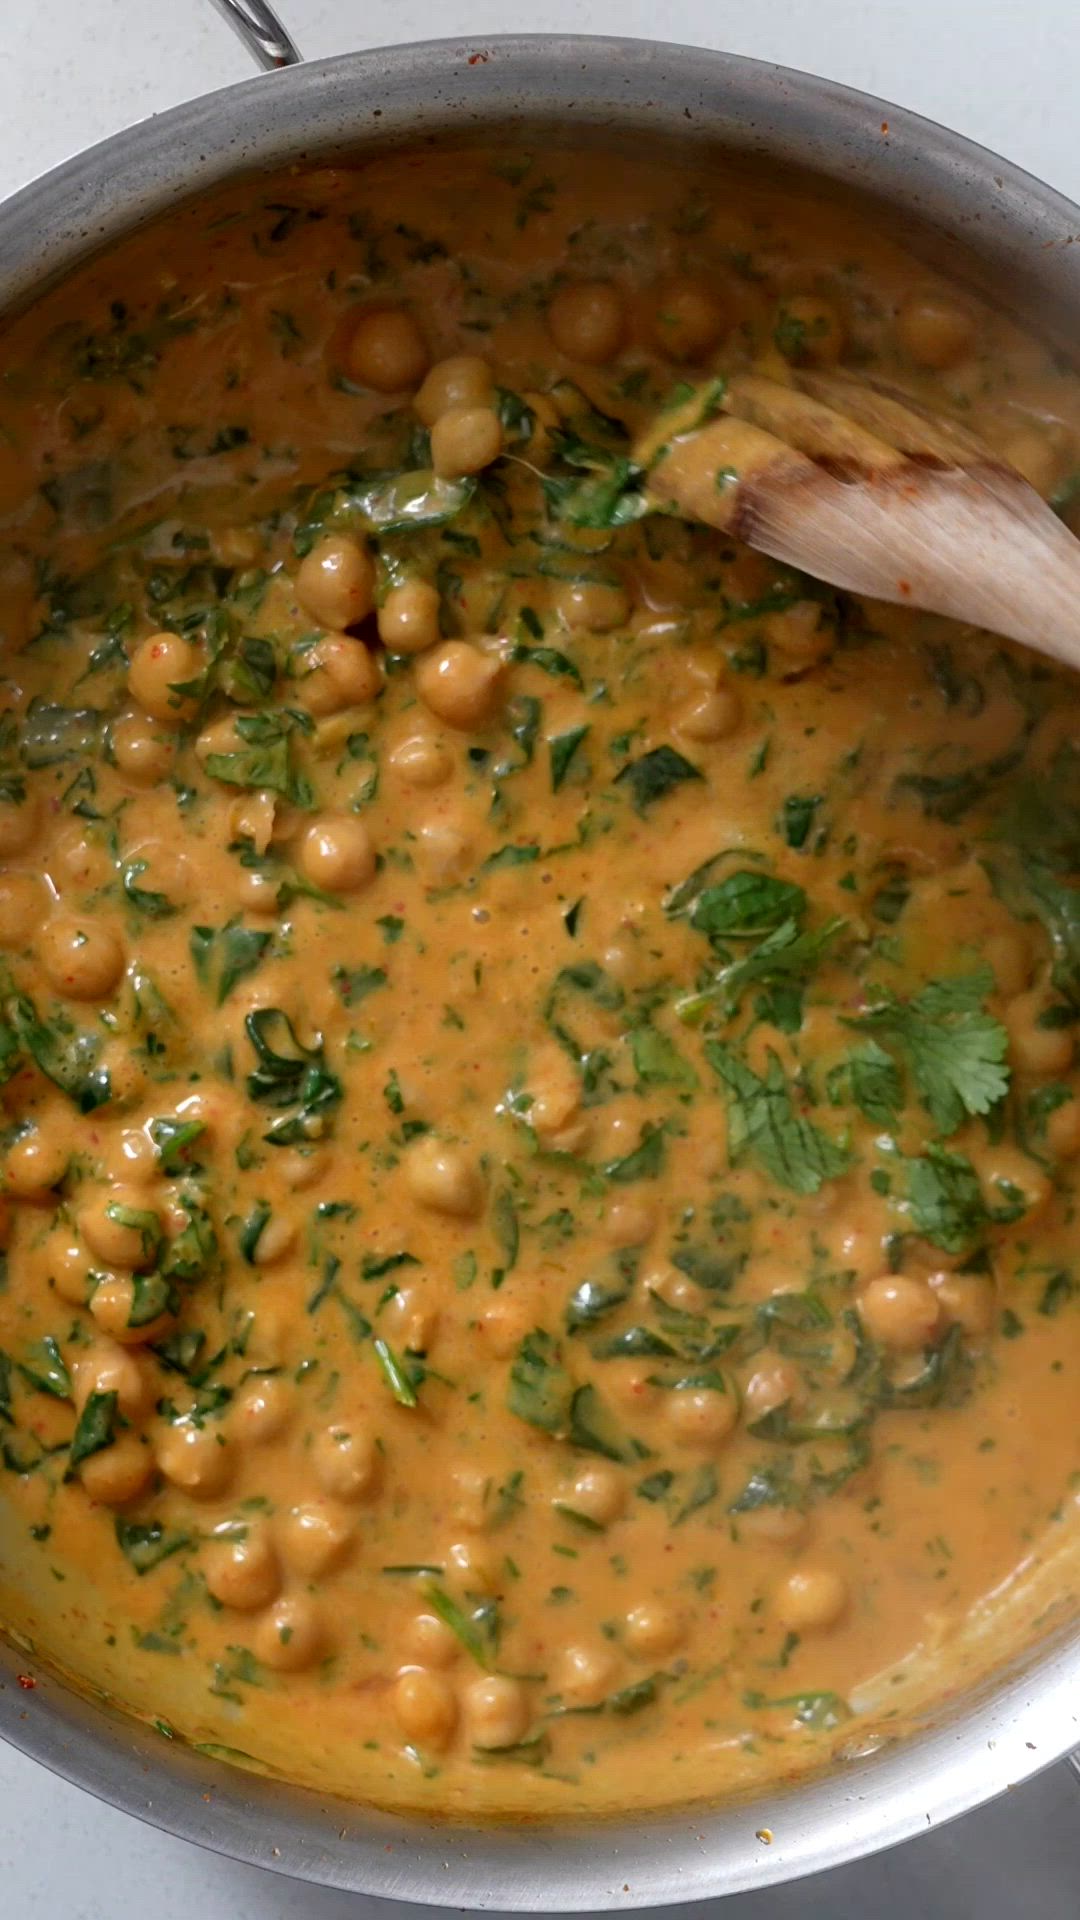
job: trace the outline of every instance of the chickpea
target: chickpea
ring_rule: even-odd
[[[863,1324],[870,1336],[887,1348],[900,1352],[920,1351],[934,1340],[939,1330],[940,1310],[938,1301],[925,1282],[902,1275],[885,1274],[872,1279],[862,1290],[857,1300],[858,1311]]]
[[[288,1425],[292,1412],[292,1396],[284,1381],[273,1375],[255,1375],[243,1383],[233,1403],[233,1415],[241,1444],[246,1440],[259,1444],[264,1444],[278,1437]]]
[[[416,689],[421,700],[436,717],[456,728],[467,729],[484,724],[492,717],[501,687],[504,669],[496,658],[463,641],[449,641],[421,655],[415,670]]]
[[[747,1424],[752,1425],[795,1398],[800,1388],[800,1378],[797,1370],[791,1362],[781,1359],[766,1359],[756,1366],[744,1389],[743,1402]]]
[[[423,1613],[411,1620],[407,1629],[407,1640],[410,1651],[418,1662],[431,1667],[443,1668],[451,1666],[458,1658],[459,1644],[452,1630],[435,1614]]]
[[[700,693],[680,707],[673,717],[676,729],[694,742],[711,743],[730,737],[738,728],[741,717],[741,704],[738,694],[731,688],[721,686]]]
[[[375,570],[369,551],[355,540],[339,535],[326,535],[314,545],[301,562],[295,581],[296,596],[305,613],[335,634],[364,620],[370,613],[374,604]]]
[[[1068,450],[1062,446],[1060,437],[1046,427],[1032,424],[1018,429],[1009,435],[1002,449],[1002,457],[1038,492],[1047,498],[1053,493],[1061,478],[1063,466],[1068,465]]]
[[[500,1294],[490,1305],[483,1308],[480,1316],[479,1329],[484,1338],[489,1351],[497,1358],[509,1358],[533,1323],[532,1315],[524,1304]]]
[[[134,1434],[120,1434],[110,1445],[84,1459],[77,1470],[84,1491],[92,1501],[109,1506],[120,1506],[134,1499],[143,1492],[149,1481],[154,1467],[153,1455],[145,1440]]]
[[[382,675],[377,661],[364,643],[345,634],[327,633],[315,642],[306,656],[306,670],[300,682],[299,691],[305,707],[317,717],[325,717],[347,708],[372,702],[381,690]]]
[[[1053,1190],[1049,1177],[1029,1156],[1016,1148],[1002,1145],[993,1148],[985,1156],[980,1167],[980,1178],[990,1209],[1011,1214],[1019,1208],[1020,1217],[1016,1224],[1026,1228],[1045,1212],[1052,1198]]]
[[[146,1367],[138,1356],[110,1340],[90,1348],[75,1362],[73,1383],[75,1404],[80,1411],[92,1393],[116,1392],[119,1411],[131,1422],[138,1423],[149,1412],[154,1396],[154,1386]]]
[[[1049,1114],[1046,1124],[1046,1140],[1049,1151],[1056,1160],[1074,1159],[1080,1151],[1080,1101],[1073,1096]]]
[[[86,1306],[90,1292],[90,1264],[86,1250],[62,1231],[51,1246],[48,1258],[48,1281],[62,1300],[71,1305]]]
[[[616,1656],[607,1645],[569,1645],[558,1655],[552,1680],[553,1689],[570,1707],[596,1707],[613,1689],[619,1664]]]
[[[684,1446],[710,1448],[719,1444],[731,1434],[738,1420],[738,1402],[732,1389],[720,1392],[712,1388],[699,1388],[687,1386],[674,1389],[669,1398],[667,1410],[669,1423],[676,1442]]]
[[[301,842],[299,854],[299,865],[305,877],[320,888],[333,893],[355,892],[369,885],[376,873],[376,853],[367,827],[353,815],[323,816],[308,828]]]
[[[319,1579],[343,1560],[355,1537],[355,1528],[343,1511],[325,1502],[298,1506],[282,1517],[277,1527],[283,1556],[290,1570],[306,1579]]]
[[[480,1212],[484,1198],[484,1183],[478,1165],[464,1150],[442,1142],[431,1136],[424,1136],[413,1144],[405,1161],[406,1179],[412,1197],[427,1209],[456,1218],[472,1218]]]
[[[611,1245],[618,1247],[643,1247],[651,1239],[656,1227],[655,1210],[643,1201],[629,1200],[617,1200],[608,1207],[604,1221],[604,1232]]]
[[[810,1523],[807,1516],[795,1507],[763,1506],[752,1511],[738,1515],[738,1536],[753,1542],[785,1549],[800,1545],[808,1535]]]
[[[117,1115],[131,1111],[146,1095],[148,1082],[146,1073],[125,1039],[108,1042],[102,1052],[100,1064],[109,1077],[111,1092],[110,1110]]]
[[[667,1605],[658,1600],[637,1605],[627,1613],[624,1628],[624,1640],[628,1651],[635,1657],[644,1659],[661,1658],[672,1652],[684,1639],[684,1626],[678,1615]]]
[[[420,823],[417,830],[416,865],[428,884],[441,886],[458,883],[468,877],[474,863],[474,843],[472,837],[450,820],[436,818]]]
[[[128,687],[133,699],[151,718],[176,729],[195,712],[197,703],[192,697],[175,689],[197,678],[202,668],[202,659],[198,648],[182,635],[164,631],[150,635],[137,646],[131,659],[128,675]]]
[[[61,894],[76,890],[85,894],[104,888],[109,883],[111,862],[103,844],[92,842],[84,832],[73,825],[69,828],[62,826],[55,832],[48,854],[48,880]]]
[[[452,770],[450,758],[438,741],[426,735],[414,735],[399,744],[389,755],[390,764],[411,784],[424,788],[432,788],[444,783]]]
[[[1039,1021],[1049,1004],[1044,990],[1037,988],[1016,996],[1005,1009],[1004,1021],[1009,1034],[1010,1048],[1015,1067],[1020,1073],[1050,1076],[1066,1072],[1072,1063],[1074,1048],[1073,1035],[1067,1027],[1040,1026]]]
[[[70,1145],[62,1135],[47,1127],[37,1126],[19,1136],[9,1148],[4,1165],[3,1186],[13,1198],[26,1201],[49,1201],[65,1177],[70,1159]]]
[[[251,1611],[264,1607],[275,1599],[280,1589],[280,1569],[269,1531],[263,1522],[248,1523],[241,1533],[216,1540],[208,1549],[204,1569],[207,1586],[212,1596],[225,1606],[242,1611]]]
[[[568,582],[559,590],[556,598],[557,610],[565,626],[572,631],[583,631],[605,633],[624,626],[629,616],[630,602],[623,588],[614,584],[595,581],[591,582]]]
[[[498,415],[491,407],[456,407],[442,414],[430,430],[432,464],[436,475],[452,478],[477,473],[498,459],[503,449],[502,426]]]
[[[227,527],[219,530],[214,537],[214,551],[216,560],[223,566],[238,569],[252,569],[259,560],[262,548],[258,534],[254,529],[246,527]]]
[[[379,636],[389,653],[398,655],[419,653],[436,644],[440,637],[440,595],[435,585],[418,579],[412,579],[390,589],[378,610],[377,621]]]
[[[263,916],[277,916],[279,909],[279,900],[280,881],[269,874],[253,869],[240,869],[235,880],[235,892],[240,905],[251,912]]]
[[[66,916],[50,920],[40,934],[38,951],[45,974],[56,991],[73,1000],[99,1000],[108,997],[117,985],[124,968],[124,950],[116,932],[96,918],[83,922]]]
[[[279,805],[277,796],[268,789],[240,793],[231,803],[228,810],[228,842],[248,842],[256,853],[261,856],[267,852],[273,840]]]
[[[152,724],[141,714],[128,714],[120,717],[111,728],[110,741],[113,757],[120,772],[138,784],[155,785],[167,778],[177,751],[175,740],[171,734]]]
[[[529,1723],[529,1700],[522,1681],[507,1676],[488,1675],[471,1683],[465,1690],[465,1709],[470,1740],[480,1750],[495,1751],[515,1746],[525,1737]]]
[[[1013,927],[989,936],[982,945],[983,958],[993,971],[998,991],[1003,995],[1012,996],[1022,993],[1029,983],[1032,965],[1029,943],[1026,935],[1021,927]]]
[[[494,389],[494,378],[488,363],[477,355],[457,355],[440,361],[431,367],[414,399],[414,407],[423,423],[430,428],[445,413],[455,409],[484,407],[490,405]]]
[[[651,1266],[642,1274],[642,1287],[646,1298],[655,1295],[662,1299],[667,1305],[686,1312],[700,1311],[705,1301],[703,1290],[688,1276],[663,1261]]]
[[[777,1589],[774,1598],[774,1609],[781,1623],[787,1630],[800,1633],[826,1630],[837,1624],[848,1605],[848,1593],[846,1583],[840,1575],[830,1569],[808,1565],[794,1568]]]
[[[128,1273],[98,1277],[89,1301],[90,1311],[98,1328],[118,1343],[125,1345],[145,1344],[162,1337],[172,1324],[171,1316],[168,1311],[148,1312],[145,1303],[140,1301],[136,1278]]]
[[[36,799],[30,794],[20,802],[0,800],[0,857],[5,859],[22,854],[30,847],[37,833],[39,824],[39,809]]]
[[[282,1213],[272,1214],[260,1232],[251,1255],[253,1262],[257,1267],[262,1268],[277,1264],[291,1254],[297,1243],[297,1229],[295,1223]]]
[[[785,299],[779,307],[774,337],[777,347],[787,360],[800,365],[825,366],[835,364],[841,356],[845,342],[845,331],[842,319],[835,305],[827,299],[811,294],[795,294]]]
[[[440,1316],[434,1297],[420,1287],[404,1285],[400,1287],[388,1305],[388,1314],[392,1317],[396,1337],[411,1351],[421,1353],[427,1352],[437,1333]]]
[[[82,1235],[93,1254],[108,1267],[141,1270],[153,1266],[162,1234],[161,1216],[139,1189],[116,1185],[102,1190],[80,1210],[79,1225]]]
[[[264,1665],[276,1671],[295,1672],[312,1665],[319,1656],[325,1643],[325,1632],[320,1611],[312,1600],[302,1595],[282,1595],[257,1622],[252,1638],[256,1658]]]
[[[111,1174],[121,1183],[132,1182],[141,1186],[149,1184],[156,1180],[158,1172],[158,1155],[152,1139],[141,1128],[125,1128],[106,1156],[106,1163]]]
[[[626,317],[621,295],[609,281],[567,282],[554,293],[547,310],[548,330],[558,351],[567,357],[594,366],[605,365],[615,358],[623,343],[626,332]]]
[[[400,392],[417,386],[427,372],[429,357],[420,327],[410,313],[400,308],[370,307],[360,312],[353,326],[346,354],[347,373],[359,384],[384,394]]]
[[[0,950],[19,951],[28,946],[45,917],[46,903],[41,884],[36,876],[20,873],[2,873],[0,877]]]
[[[580,1114],[581,1094],[579,1077],[565,1055],[552,1050],[537,1059],[530,1073],[529,1086],[532,1102],[528,1110],[528,1123],[534,1131],[546,1139],[560,1134]]]
[[[726,328],[726,316],[721,305],[709,288],[694,280],[678,278],[659,287],[652,331],[657,347],[670,358],[680,362],[700,361],[715,347]]]
[[[453,1689],[442,1676],[422,1666],[404,1668],[398,1676],[393,1689],[393,1707],[402,1733],[407,1740],[430,1749],[442,1749],[450,1739],[457,1717],[457,1703]]]
[[[932,370],[943,370],[953,366],[973,350],[975,339],[975,323],[972,315],[951,292],[928,289],[907,295],[900,307],[897,316],[897,335],[902,348],[915,365]]]
[[[944,1270],[928,1275],[927,1282],[948,1319],[973,1336],[981,1336],[990,1332],[995,1322],[997,1307],[996,1292],[992,1281],[987,1275],[967,1274]]]
[[[377,1479],[378,1453],[373,1437],[364,1431],[335,1426],[326,1429],[317,1436],[312,1446],[312,1464],[316,1479],[325,1492],[341,1500],[359,1500],[373,1490]]]
[[[330,1164],[328,1149],[315,1144],[279,1150],[276,1165],[280,1173],[283,1185],[292,1191],[304,1191],[319,1181],[327,1171]]]
[[[637,945],[632,938],[614,940],[603,950],[602,963],[604,970],[625,987],[636,984],[640,978],[641,964]]]
[[[489,1474],[478,1468],[467,1466],[457,1466],[451,1470],[450,1481],[453,1492],[450,1515],[454,1523],[468,1530],[484,1531],[490,1523],[489,1497],[493,1484]]]
[[[489,1546],[475,1540],[456,1541],[449,1546],[445,1557],[448,1571],[458,1579],[467,1595],[498,1593],[504,1577],[501,1559]]]
[[[762,626],[768,647],[783,656],[787,671],[792,671],[813,665],[830,653],[833,643],[833,633],[823,618],[823,608],[820,602],[808,599],[795,602],[792,606],[766,616]]]
[[[199,1427],[188,1421],[180,1421],[167,1426],[160,1435],[155,1448],[158,1464],[166,1479],[193,1497],[213,1498],[222,1492],[232,1475],[234,1460],[232,1447],[220,1429],[208,1426]]]
[[[242,737],[236,731],[236,716],[228,712],[202,728],[195,740],[195,751],[200,761],[204,762],[212,756],[238,751],[243,745]]]

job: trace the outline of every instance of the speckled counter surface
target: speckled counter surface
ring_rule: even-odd
[[[1080,7],[1067,0],[786,0],[741,7],[709,0],[570,0],[539,0],[517,10],[502,0],[396,0],[393,9],[374,0],[278,0],[302,50],[309,58],[392,40],[459,35],[480,47],[490,33],[515,29],[633,34],[717,46],[824,74],[903,103],[984,142],[1080,200],[1080,152],[1073,105],[1080,62]],[[0,1917],[9,1920],[369,1920],[397,1917],[371,1900],[309,1888],[201,1852],[114,1812],[0,1745]],[[79,148],[143,116],[249,73],[245,52],[203,0],[0,0],[0,193],[7,193]],[[726,1920],[1017,1920],[1075,1920],[1080,1910],[1080,1789],[1065,1768],[1056,1768],[986,1810],[877,1859],[777,1892],[745,1895],[726,1904]],[[398,1908],[402,1920],[426,1910]]]

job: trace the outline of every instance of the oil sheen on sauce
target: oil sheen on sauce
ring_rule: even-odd
[[[8,324],[0,351],[0,1050],[4,1273],[0,1286],[0,1580],[7,1623],[78,1676],[199,1747],[377,1803],[480,1816],[688,1803],[791,1776],[898,1728],[921,1661],[937,1658],[936,1697],[980,1667],[971,1620],[1068,1531],[1079,1460],[1080,1273],[1075,1254],[1080,788],[1072,679],[987,635],[835,594],[706,530],[648,511],[628,447],[659,407],[732,368],[838,361],[897,382],[974,426],[1068,515],[1076,491],[1077,386],[1044,349],[841,211],[745,174],[508,149],[417,155],[242,184],[133,238]]]

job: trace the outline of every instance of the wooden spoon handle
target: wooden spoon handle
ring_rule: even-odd
[[[638,451],[648,470],[648,490],[657,503],[738,536],[750,545],[832,584],[870,597],[930,610],[1007,636],[1080,668],[1080,544],[1028,483],[962,427],[928,413],[906,397],[844,375],[808,375],[791,387],[753,374],[731,380],[715,418],[685,432],[677,419]]]

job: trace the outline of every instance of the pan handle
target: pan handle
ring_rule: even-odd
[[[267,0],[210,0],[212,4],[231,27],[260,67],[269,71],[300,64],[302,57],[294,41]]]

